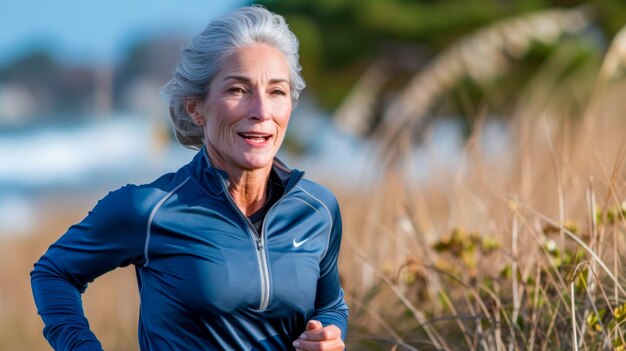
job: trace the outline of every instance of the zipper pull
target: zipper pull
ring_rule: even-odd
[[[262,240],[257,239],[256,241],[257,243],[257,249],[259,250],[263,250],[264,245],[263,244]]]

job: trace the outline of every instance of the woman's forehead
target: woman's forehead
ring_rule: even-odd
[[[245,46],[237,49],[226,58],[219,71],[216,77],[219,80],[235,79],[243,81],[261,79],[276,82],[284,81],[289,83],[289,65],[283,53],[277,49],[265,43],[256,43],[251,45]]]

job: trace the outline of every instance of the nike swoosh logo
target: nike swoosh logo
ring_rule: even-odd
[[[308,241],[308,239],[302,240],[304,241],[297,242],[295,238],[293,240],[293,246],[296,248],[300,247],[302,245],[307,241]]]

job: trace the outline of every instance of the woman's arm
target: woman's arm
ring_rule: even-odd
[[[317,293],[315,303],[316,311],[307,324],[307,327],[298,340],[293,343],[298,350],[319,350],[323,343],[323,350],[343,350],[348,326],[348,307],[344,300],[344,294],[340,284],[337,262],[341,244],[342,232],[342,224],[339,208],[335,201],[332,230],[328,249],[320,264],[320,277],[317,283]]]
[[[53,244],[34,266],[31,276],[31,284],[37,309],[45,325],[44,335],[52,347],[57,350],[102,350],[101,345],[90,329],[82,307],[81,295],[95,278],[117,267],[139,262],[143,257],[142,253],[145,237],[139,230],[137,215],[130,210],[129,188],[124,188],[110,194],[101,200],[83,221],[73,226],[57,241]]]
[[[316,310],[311,319],[320,321],[323,326],[334,325],[341,329],[342,339],[344,339],[347,332],[348,322],[348,308],[344,300],[344,293],[342,288],[341,288],[337,263],[341,244],[342,234],[342,226],[341,215],[337,204],[334,209],[333,221],[333,225],[328,249],[320,264],[320,277],[317,284],[317,292],[315,304]]]

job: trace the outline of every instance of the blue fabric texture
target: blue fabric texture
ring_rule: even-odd
[[[260,234],[235,205],[227,190],[228,178],[224,172],[212,166],[203,148],[193,160],[175,173],[167,174],[147,185],[129,185],[110,193],[100,201],[84,220],[73,226],[37,261],[31,274],[32,288],[38,311],[45,324],[44,335],[55,350],[102,350],[101,344],[91,330],[82,308],[81,295],[95,278],[118,267],[134,265],[140,294],[139,337],[140,350],[292,350],[291,344],[304,330],[307,321],[313,319],[338,326],[346,338],[348,310],[340,284],[337,263],[341,239],[341,217],[336,199],[329,190],[303,177],[303,172],[289,169],[276,159],[273,170],[285,181],[285,194],[268,210]]]

